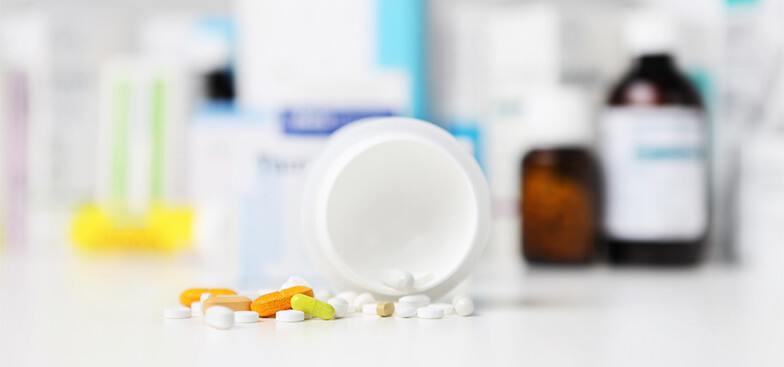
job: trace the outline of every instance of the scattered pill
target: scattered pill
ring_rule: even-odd
[[[417,315],[417,309],[411,306],[400,306],[395,308],[395,315],[396,315],[403,318],[407,318],[412,317]]]
[[[333,306],[335,313],[335,317],[339,318],[345,316],[348,310],[348,302],[344,299],[340,297],[334,297],[329,299],[327,303]]]
[[[279,322],[296,322],[303,321],[305,316],[304,312],[297,310],[283,310],[275,312],[276,320]]]
[[[199,301],[203,303],[206,299],[213,297],[213,295],[212,294],[208,292],[205,292],[201,294]]]
[[[234,324],[234,311],[226,307],[222,306],[214,306],[216,307],[211,307],[205,311],[205,323],[210,326],[214,328],[223,330],[230,329]]]
[[[376,303],[376,301],[372,294],[366,292],[358,295],[352,303],[354,303],[359,308],[363,307],[366,304],[372,303]]]
[[[223,296],[218,296],[209,298],[204,301],[202,307],[204,312],[208,311],[212,307],[217,306],[221,306],[226,307],[234,311],[250,311],[251,300],[245,297],[233,295],[227,295]]]
[[[461,298],[469,298],[467,294],[463,293],[456,293],[452,298],[452,304],[454,305],[457,300]]]
[[[376,311],[379,316],[383,317],[387,317],[391,316],[394,312],[395,308],[393,303],[391,302],[379,302],[376,306]]]
[[[335,310],[333,306],[327,303],[303,294],[296,294],[291,299],[291,307],[295,310],[303,311],[306,314],[320,318],[324,320],[329,320],[334,318]]]
[[[397,290],[404,291],[412,289],[414,285],[414,278],[412,274],[404,270],[397,269],[393,269],[385,272],[383,279],[383,283],[388,286],[392,288]]]
[[[472,314],[474,310],[474,303],[470,298],[466,297],[456,298],[453,304],[456,313],[461,316],[468,316]]]
[[[213,295],[213,296],[232,295],[238,294],[234,291],[230,289],[210,289],[207,291]]]
[[[442,308],[430,306],[425,306],[427,307],[422,307],[417,309],[417,316],[422,319],[438,319],[443,318],[444,312]]]
[[[291,288],[297,286],[304,286],[310,288],[311,288],[311,286],[309,282],[303,278],[298,276],[290,276],[286,282],[281,286],[280,290]]]
[[[202,306],[202,302],[196,301],[191,303],[191,316],[201,316],[203,312]]]
[[[201,296],[204,292],[208,292],[208,289],[202,288],[192,288],[194,289],[189,289],[180,294],[179,300],[182,305],[187,307],[191,305],[195,301],[199,301]]]
[[[259,314],[254,311],[234,311],[234,319],[235,323],[254,323],[259,321]]]
[[[314,298],[318,299],[319,300],[325,302],[334,297],[330,289],[326,288],[320,288],[314,290]]]
[[[191,317],[191,309],[187,307],[174,307],[172,308],[166,308],[164,311],[164,318],[171,319],[182,319]]]
[[[423,295],[411,295],[405,296],[400,298],[398,302],[401,306],[409,306],[413,307],[417,309],[429,305],[430,301],[430,297]]]
[[[266,317],[274,315],[279,311],[291,309],[291,298],[297,294],[303,294],[312,297],[313,293],[312,289],[304,286],[295,286],[281,291],[269,293],[261,296],[252,302],[251,306],[251,310],[255,311],[262,317]]]
[[[246,297],[251,300],[254,300],[263,294],[267,294],[266,293],[252,292],[241,292],[237,294],[240,296]]]
[[[375,303],[369,303],[362,306],[362,312],[363,314],[372,315],[377,315],[377,304]]]
[[[358,293],[353,291],[345,291],[340,293],[336,296],[345,299],[349,304],[353,304],[356,299],[358,295]]]
[[[450,315],[454,314],[455,310],[453,305],[448,303],[434,303],[429,306],[442,308],[443,310],[444,315]]]

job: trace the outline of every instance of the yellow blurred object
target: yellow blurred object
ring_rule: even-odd
[[[192,288],[194,289],[189,289],[185,291],[180,295],[179,299],[181,304],[186,307],[190,307],[192,303],[200,300],[201,294],[210,291],[205,288]]]
[[[168,252],[178,251],[190,247],[192,239],[193,210],[189,208],[160,205],[154,205],[145,213],[136,213],[120,210],[109,211],[96,205],[89,205],[82,208],[77,212],[71,231],[71,238],[80,249],[92,252],[117,251]]]
[[[213,296],[230,295],[234,295],[238,294],[234,291],[229,289],[210,289],[207,291],[213,295]]]

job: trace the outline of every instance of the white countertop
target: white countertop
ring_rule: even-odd
[[[7,257],[0,260],[0,366],[51,365],[108,365],[161,366],[254,364],[260,366],[307,364],[311,366],[336,364],[401,365],[408,363],[450,366],[455,365],[726,366],[784,365],[784,284],[778,272],[767,274],[738,267],[713,265],[683,270],[620,269],[601,266],[573,269],[550,268],[525,270],[507,277],[471,281],[471,286],[478,312],[470,317],[448,316],[441,320],[383,318],[358,314],[332,321],[311,320],[292,324],[278,324],[272,318],[222,331],[206,327],[200,317],[182,320],[163,320],[163,308],[177,306],[177,298],[196,270],[173,259],[138,259],[84,258],[54,261]]]

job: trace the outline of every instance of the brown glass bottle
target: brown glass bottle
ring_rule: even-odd
[[[599,224],[600,217],[599,176],[595,159],[589,151],[582,147],[556,147],[558,148],[536,149],[526,155],[522,163],[522,211],[521,209],[523,256],[530,262],[558,264],[579,263],[587,263],[594,259],[600,231]]]
[[[700,218],[690,228],[673,230],[681,234],[667,235],[666,225],[661,226],[659,235],[641,235],[637,239],[634,234],[627,236],[614,235],[610,229],[606,234],[608,256],[612,263],[634,263],[668,265],[693,264],[699,260],[708,230],[707,173],[707,124],[704,118],[702,102],[696,90],[686,78],[679,73],[672,58],[666,53],[642,54],[637,58],[631,71],[623,77],[611,93],[608,100],[609,109],[640,111],[647,116],[646,128],[656,126],[654,119],[660,119],[662,124],[681,124],[667,121],[667,115],[655,115],[665,111],[677,119],[695,118],[693,123],[683,123],[694,137],[678,138],[674,129],[666,133],[656,132],[649,133],[665,136],[654,143],[661,145],[654,147],[646,146],[646,142],[633,142],[637,158],[647,160],[639,165],[647,165],[663,171],[666,164],[673,165],[673,173],[657,183],[641,183],[654,190],[672,180],[673,196],[681,198],[677,192],[689,192],[693,195],[682,195],[683,200],[695,203],[687,210],[661,210],[653,214],[645,212],[629,214],[640,216],[654,222],[661,219],[662,223],[666,222],[665,216],[690,221],[696,216]],[[602,161],[604,170],[609,177],[622,176],[628,173],[617,173],[616,163],[607,163],[617,158],[618,150],[605,153]],[[643,189],[633,191],[639,195],[626,195],[625,201],[643,200],[655,201],[656,192],[647,192]],[[602,140],[618,140],[617,133],[609,131],[607,126],[602,126]],[[620,184],[608,178],[607,190],[628,190]],[[688,166],[693,174],[700,164],[704,177],[679,173]],[[622,118],[636,124],[634,111]],[[673,135],[673,144],[662,142],[669,139],[668,134]],[[637,181],[649,180],[643,175],[638,175]],[[605,203],[610,211],[613,204]],[[684,191],[684,187],[697,185]],[[667,198],[673,202],[679,198]],[[693,197],[703,195],[704,199]],[[701,138],[697,139],[697,134],[702,134]],[[614,196],[610,192],[606,197]]]

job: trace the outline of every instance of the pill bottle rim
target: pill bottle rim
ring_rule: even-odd
[[[327,227],[327,199],[333,184],[342,171],[352,160],[366,150],[387,142],[415,142],[437,150],[450,160],[461,172],[470,190],[470,201],[476,216],[471,219],[470,244],[455,266],[446,273],[414,291],[435,297],[442,296],[455,287],[469,275],[482,252],[489,236],[490,226],[490,200],[489,189],[479,166],[465,148],[450,134],[439,127],[423,121],[409,118],[394,117],[390,118],[372,118],[352,123],[336,132],[330,139],[321,155],[310,163],[303,188],[301,210],[301,224],[306,246],[312,260],[325,277],[337,287],[367,291],[383,298],[397,297],[411,292],[392,289],[376,282],[364,279],[351,271],[350,267],[345,264],[332,246]]]

